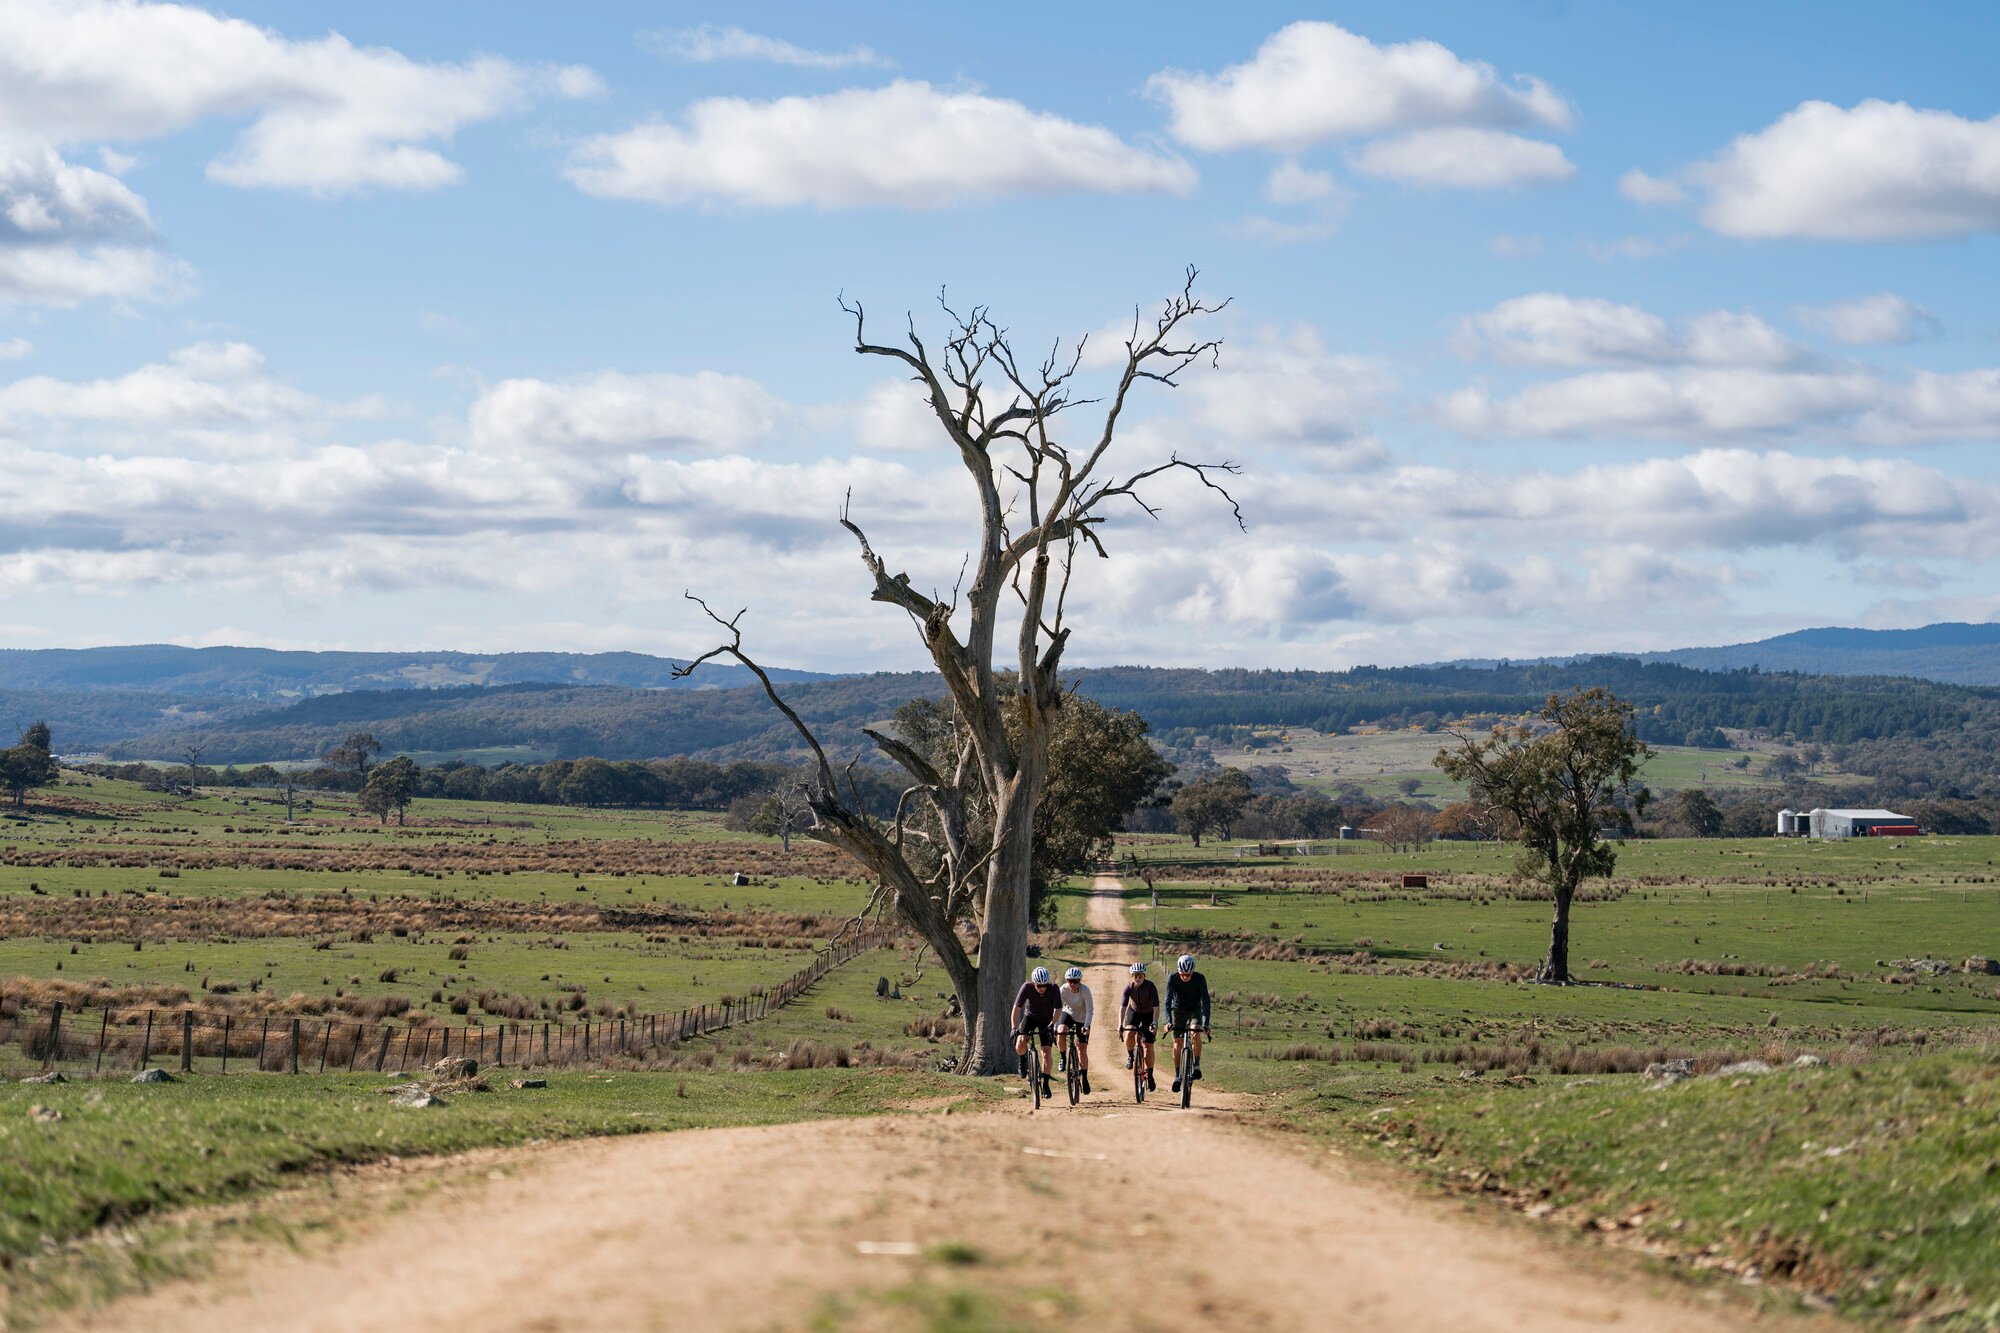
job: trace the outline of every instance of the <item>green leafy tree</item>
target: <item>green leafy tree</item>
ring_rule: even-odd
[[[1209,777],[1185,784],[1174,794],[1170,808],[1177,830],[1191,837],[1195,845],[1199,846],[1203,837],[1212,831],[1225,840],[1229,838],[1252,794],[1252,785],[1249,776],[1236,769],[1225,769]]]
[[[325,753],[323,762],[334,768],[352,770],[357,779],[365,783],[373,757],[381,752],[382,746],[371,732],[352,733]]]
[[[1070,693],[1056,714],[1049,736],[1049,770],[1035,820],[1030,888],[1032,919],[1044,919],[1051,905],[1047,890],[1065,875],[1083,872],[1110,853],[1113,835],[1131,813],[1153,798],[1174,767],[1149,743],[1147,722],[1136,713],[1107,707],[1085,697]],[[951,702],[943,699],[916,699],[902,705],[893,716],[899,736],[924,754],[938,772],[957,771],[962,734]],[[971,803],[976,831],[983,831],[984,810],[976,800]]]
[[[1705,790],[1698,788],[1681,790],[1675,797],[1673,811],[1674,822],[1690,835],[1699,838],[1710,838],[1720,836],[1724,826],[1724,815]]]
[[[1539,978],[1556,983],[1570,982],[1570,914],[1575,894],[1586,879],[1611,874],[1617,857],[1602,835],[1607,828],[1628,831],[1648,799],[1645,787],[1637,785],[1638,770],[1653,752],[1634,735],[1632,706],[1600,687],[1549,697],[1535,724],[1495,727],[1486,739],[1457,735],[1458,745],[1440,751],[1433,762],[1449,777],[1467,785],[1469,802],[1493,828],[1509,827],[1522,846],[1517,872],[1548,884],[1554,899],[1551,945]]]
[[[379,815],[385,823],[389,810],[396,814],[399,825],[404,823],[407,807],[416,794],[422,781],[422,770],[407,756],[399,755],[375,768],[361,792],[362,807]]]
[[[27,790],[50,785],[58,779],[59,768],[53,756],[51,732],[46,722],[37,721],[24,730],[15,746],[0,751],[0,784],[12,795],[16,809],[24,808]]]

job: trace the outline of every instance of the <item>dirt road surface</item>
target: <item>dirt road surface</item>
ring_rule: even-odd
[[[1042,1110],[922,1115],[678,1133],[557,1145],[512,1155],[508,1173],[448,1188],[418,1206],[356,1221],[338,1244],[227,1255],[211,1282],[172,1285],[100,1311],[89,1327],[161,1330],[405,1330],[414,1326],[538,1330],[1004,1327],[1056,1321],[1087,1329],[1174,1325],[1238,1329],[1681,1330],[1805,1325],[1756,1314],[1718,1292],[1694,1292],[1632,1267],[1401,1189],[1318,1148],[1239,1124],[1249,1107],[1203,1081],[1192,1113],[1168,1098],[1164,1045],[1159,1097],[1135,1107],[1109,1010],[1135,953],[1116,880],[1100,879],[1092,902],[1096,1091],[1080,1109],[1053,1103]]]

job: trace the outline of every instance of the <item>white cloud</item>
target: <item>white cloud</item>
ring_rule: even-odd
[[[1644,205],[1667,205],[1685,202],[1686,193],[1683,187],[1675,181],[1652,176],[1636,168],[1623,173],[1618,184],[1619,193],[1629,201]]]
[[[1475,128],[1444,128],[1418,131],[1373,142],[1348,155],[1348,163],[1356,172],[1425,188],[1500,189],[1560,182],[1573,176],[1575,169],[1556,145],[1495,130]]]
[[[1663,318],[1641,308],[1597,298],[1577,298],[1547,291],[1512,299],[1460,321],[1455,340],[1461,355],[1524,365],[1565,366],[1616,364],[1666,364],[1783,367],[1806,360],[1806,351],[1753,314],[1722,311],[1705,312],[1690,319],[1677,329]]]
[[[1272,170],[1265,185],[1264,196],[1272,204],[1293,205],[1338,198],[1342,189],[1331,174],[1322,170],[1304,168],[1294,161],[1286,160]]]
[[[693,28],[642,32],[638,37],[642,46],[668,58],[696,63],[742,60],[818,69],[834,69],[854,67],[892,67],[894,62],[864,45],[841,51],[821,51],[802,47],[788,41],[750,32],[735,26],[704,24]]]
[[[1078,192],[1120,193],[1143,192],[1186,193],[1195,185],[1195,172],[1185,162],[1127,144],[1109,130],[1030,110],[1019,102],[899,80],[886,87],[759,101],[717,97],[693,104],[681,124],[653,122],[588,140],[572,157],[567,176],[588,194],[673,205],[707,203],[763,208],[795,206],[940,208],[997,195]]]
[[[439,150],[460,128],[518,109],[539,94],[586,95],[602,85],[588,70],[526,67],[488,56],[460,64],[422,62],[385,48],[358,48],[337,34],[296,42],[247,22],[186,5],[87,0],[12,0],[0,8],[0,123],[54,144],[149,139],[213,118],[250,116],[251,123],[209,168],[211,178],[231,184],[334,194],[367,188],[426,189],[456,182],[463,171]]]
[[[1167,69],[1149,79],[1148,91],[1168,106],[1173,136],[1192,147],[1213,151],[1257,146],[1291,153],[1318,142],[1411,128],[1443,126],[1544,126],[1564,130],[1572,121],[1567,103],[1542,81],[1525,77],[1506,83],[1485,63],[1465,61],[1434,41],[1415,41],[1383,47],[1328,22],[1300,21],[1269,36],[1252,60],[1211,75]]]
[[[49,144],[0,139],[0,245],[96,237],[146,236],[152,231],[152,222],[144,201],[113,175],[67,162]]]
[[[174,300],[184,295],[192,285],[192,271],[183,263],[144,246],[109,244],[83,247],[62,245],[0,246],[0,305],[12,303],[69,307],[96,300]]]
[[[1976,122],[1945,111],[1917,109],[1905,103],[1869,100],[1847,109],[1822,101],[1806,101],[1763,130],[1739,137],[1715,157],[1689,167],[1682,175],[1704,192],[1703,222],[1718,233],[1745,238],[1804,238],[1865,241],[1946,238],[2000,230],[2000,117]]]
[[[1924,336],[1936,335],[1940,328],[1939,321],[1931,312],[1899,295],[1884,292],[1826,305],[1799,307],[1794,312],[1801,323],[1831,341],[1845,345],[1858,345],[1913,342]]]
[[[124,375],[88,381],[67,381],[48,376],[33,376],[0,385],[0,437],[21,434],[28,423],[35,423],[44,439],[51,425],[59,423],[111,423],[139,433],[157,426],[247,426],[371,411],[369,402],[336,406],[285,385],[264,373],[262,355],[247,344],[206,342],[179,349],[165,362],[142,367]],[[159,447],[150,440],[141,442],[142,449]]]
[[[587,451],[644,452],[658,449],[701,447],[724,449],[751,448],[770,434],[780,406],[761,386],[746,378],[705,371],[694,375],[622,373],[607,371],[565,382],[525,378],[504,380],[481,393],[469,412],[471,439],[481,447],[509,450],[536,449],[568,454]]]
[[[1180,391],[1193,399],[1193,410],[1154,427],[1171,435],[1188,456],[1239,456],[1244,447],[1282,449],[1288,460],[1336,470],[1378,466],[1385,454],[1367,423],[1392,384],[1392,377],[1378,360],[1331,353],[1313,329],[1301,326],[1286,330],[1265,330],[1243,345],[1231,344],[1216,366],[1188,377]]]
[[[33,351],[33,345],[26,337],[16,336],[0,341],[0,360],[22,359]]]

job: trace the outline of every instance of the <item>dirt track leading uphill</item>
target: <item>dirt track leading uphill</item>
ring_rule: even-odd
[[[448,1189],[422,1206],[361,1223],[346,1243],[308,1255],[278,1250],[226,1265],[214,1284],[170,1287],[101,1312],[93,1328],[403,1330],[413,1326],[501,1329],[720,1329],[925,1327],[944,1301],[961,1300],[998,1317],[1092,1328],[1182,1326],[1263,1329],[1717,1329],[1760,1323],[1735,1304],[1645,1277],[1614,1257],[1595,1256],[1364,1177],[1315,1148],[1241,1125],[1245,1106],[1204,1082],[1193,1113],[1164,1096],[1135,1107],[1108,1016],[1131,954],[1116,881],[1101,880],[1092,903],[1098,1092],[1081,1108],[887,1117],[571,1143],[513,1155],[514,1175]]]

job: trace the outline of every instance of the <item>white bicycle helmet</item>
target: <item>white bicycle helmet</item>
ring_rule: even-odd
[[[1183,973],[1191,973],[1195,968],[1195,960],[1192,954],[1184,954],[1179,957],[1176,964],[1176,970]]]
[[[1065,979],[1072,981],[1080,981],[1084,975],[1081,968],[1076,966],[1070,966],[1065,973]]]
[[[1129,969],[1130,973],[1135,976],[1144,976],[1147,971],[1147,965],[1143,962],[1134,962]]]
[[[1039,985],[1046,985],[1050,983],[1051,975],[1049,969],[1044,966],[1039,966],[1034,969],[1031,979],[1033,983]]]

